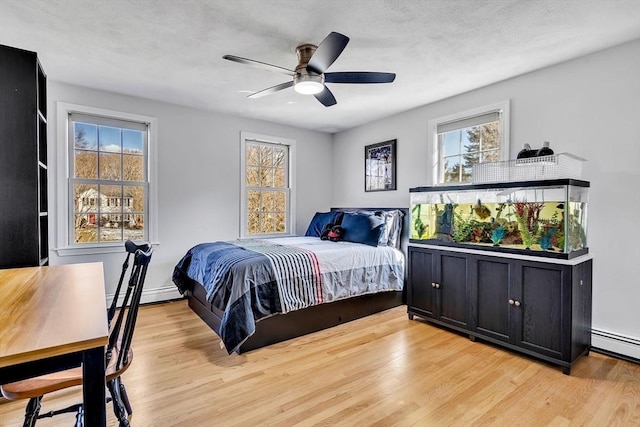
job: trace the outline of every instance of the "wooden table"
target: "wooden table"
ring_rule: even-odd
[[[32,267],[0,270],[0,385],[82,365],[83,373],[83,398],[85,414],[85,425],[101,427],[106,426],[105,387],[105,359],[104,348],[108,341],[104,277],[102,263],[89,263],[44,267]]]

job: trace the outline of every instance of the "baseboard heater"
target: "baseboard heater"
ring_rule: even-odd
[[[597,329],[592,329],[592,349],[593,351],[635,363],[640,364],[640,340],[636,338]]]

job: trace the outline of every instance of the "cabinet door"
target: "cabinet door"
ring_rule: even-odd
[[[487,257],[478,256],[473,264],[473,270],[470,275],[472,294],[472,304],[475,308],[473,323],[474,330],[479,333],[504,342],[511,342],[510,324],[513,313],[509,301],[511,292],[511,277],[513,273],[513,261],[505,258]]]
[[[514,302],[511,307],[516,317],[514,324],[515,344],[526,349],[561,360],[569,360],[569,355],[571,319],[570,313],[571,303],[571,267],[544,263],[519,262],[518,273],[515,282],[518,288],[516,294],[511,298]]]
[[[434,263],[434,252],[413,247],[409,247],[408,256],[408,284],[407,301],[409,311],[422,316],[434,317],[435,305],[435,289],[432,285],[436,282],[435,278]]]
[[[438,264],[439,276],[436,288],[438,295],[439,308],[437,311],[437,317],[442,321],[468,330],[469,303],[468,282],[467,274],[470,256],[466,254],[450,253],[439,251],[439,257],[435,260]]]

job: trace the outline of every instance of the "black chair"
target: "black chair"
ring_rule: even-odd
[[[131,346],[142,291],[148,267],[153,251],[150,244],[137,245],[127,240],[125,247],[127,254],[113,301],[107,312],[110,330],[108,344],[106,348],[106,381],[115,414],[121,427],[129,427],[129,418],[133,412],[121,376],[131,364],[133,357]],[[54,373],[0,386],[0,390],[6,399],[10,400],[29,399],[25,413],[24,427],[34,426],[37,419],[52,417],[61,413],[76,412],[76,426],[83,426],[83,404],[76,404],[63,409],[40,414],[41,402],[45,394],[75,386],[82,386],[82,368],[77,368]],[[123,301],[117,317],[115,315],[120,292],[129,264],[129,259],[132,254],[134,258],[133,265]],[[115,324],[111,324],[115,316]]]

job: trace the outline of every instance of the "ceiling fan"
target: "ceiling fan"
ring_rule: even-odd
[[[395,73],[375,72],[325,72],[342,52],[349,41],[348,37],[336,32],[331,32],[318,46],[311,44],[300,44],[296,49],[298,64],[294,70],[232,55],[224,55],[223,59],[263,69],[282,73],[291,76],[293,80],[256,92],[247,97],[252,98],[258,98],[293,86],[298,93],[305,94],[311,94],[326,107],[335,105],[337,101],[325,83],[334,83],[362,84],[383,83],[392,83],[395,78]]]

